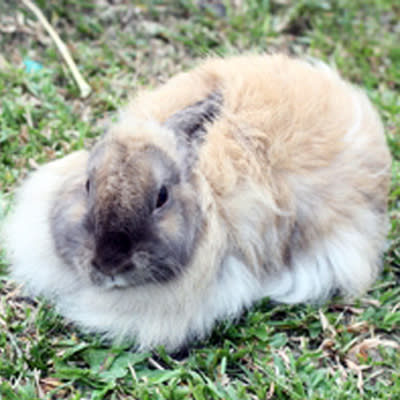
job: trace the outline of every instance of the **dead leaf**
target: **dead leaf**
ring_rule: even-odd
[[[23,144],[25,144],[29,142],[28,128],[27,125],[22,125],[20,131],[20,135],[19,135]]]
[[[277,353],[282,359],[284,363],[286,368],[289,369],[290,369],[290,360],[286,353],[286,349],[285,347],[282,351],[280,348],[277,352]]]
[[[359,321],[347,327],[347,332],[352,333],[365,333],[369,331],[369,325],[367,321]]]
[[[361,342],[354,345],[348,352],[348,357],[352,362],[357,363],[361,357],[362,361],[367,361],[369,357],[370,357],[376,360],[380,358],[378,349],[381,347],[387,347],[396,349],[400,349],[400,345],[396,342],[391,340],[382,339],[378,336],[376,337],[362,340]]]
[[[326,332],[328,332],[327,331],[331,333],[332,337],[334,337],[338,334],[337,333],[334,328],[329,322],[327,318],[324,314],[320,308],[319,313],[320,319],[323,331]]]
[[[361,314],[365,311],[363,309],[343,304],[332,304],[330,307],[331,309],[336,310],[342,310],[345,312],[350,312],[357,315]]]
[[[382,306],[381,305],[380,301],[376,299],[364,298],[361,300],[363,304],[370,305],[371,305],[378,308],[378,307]]]
[[[266,395],[266,400],[268,400],[273,399],[274,395],[275,386],[274,382],[271,382],[269,389]]]
[[[40,372],[38,369],[34,369],[33,373],[34,377],[34,379],[38,396],[40,399],[44,399],[45,398],[45,394],[40,384]]]
[[[361,366],[349,359],[345,359],[346,363],[349,369],[356,373],[357,375],[357,387],[361,395],[365,394],[364,393],[363,384],[363,378],[362,371],[370,367],[368,366]]]
[[[319,347],[319,349],[323,350],[332,351],[333,348],[335,344],[334,340],[330,338],[325,338]]]
[[[47,377],[39,380],[43,391],[46,393],[57,388],[58,387],[63,384],[59,379],[51,377]]]

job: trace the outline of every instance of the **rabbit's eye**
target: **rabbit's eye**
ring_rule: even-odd
[[[90,188],[90,182],[89,178],[86,182],[85,186],[86,188],[86,190],[89,194]]]
[[[168,191],[166,187],[166,186],[163,185],[160,189],[160,190],[158,194],[156,205],[156,208],[160,208],[161,207],[167,202],[168,198]]]

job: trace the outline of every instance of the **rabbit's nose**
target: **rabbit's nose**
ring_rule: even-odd
[[[96,247],[95,256],[92,262],[93,266],[103,272],[112,272],[119,268],[120,265],[125,263],[131,254],[133,243],[128,234],[124,232],[105,232],[96,242]]]

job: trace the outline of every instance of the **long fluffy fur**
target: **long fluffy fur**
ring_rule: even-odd
[[[11,263],[11,274],[14,279],[25,284],[33,294],[42,294],[54,300],[63,314],[85,328],[103,333],[115,339],[135,339],[141,350],[161,344],[173,351],[191,339],[205,337],[217,319],[234,317],[257,300],[267,296],[278,302],[289,303],[322,301],[337,290],[348,296],[357,296],[368,288],[377,276],[386,233],[386,202],[390,173],[390,158],[380,120],[365,94],[339,77],[333,70],[321,62],[312,63],[289,58],[283,55],[266,56],[241,56],[224,59],[209,59],[192,71],[178,75],[156,90],[141,93],[124,109],[114,130],[123,138],[130,135],[136,125],[134,136],[173,154],[176,144],[163,124],[170,116],[218,91],[223,99],[219,118],[207,128],[205,140],[199,147],[192,178],[197,181],[199,207],[208,218],[190,263],[180,278],[164,284],[145,285],[123,290],[109,290],[93,285],[84,268],[66,266],[57,255],[49,225],[49,212],[66,175],[85,175],[87,152],[79,152],[44,166],[30,177],[18,192],[16,209],[8,219],[4,232]]]

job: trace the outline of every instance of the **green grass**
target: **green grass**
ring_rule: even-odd
[[[336,66],[345,77],[365,88],[383,118],[393,158],[393,180],[390,198],[391,233],[382,276],[368,295],[349,305],[336,299],[322,308],[310,306],[273,306],[264,301],[235,323],[220,323],[209,339],[191,351],[189,356],[180,361],[168,355],[161,349],[152,354],[136,354],[126,348],[106,346],[95,337],[82,334],[56,314],[48,304],[25,299],[6,276],[6,260],[0,251],[0,293],[0,399],[188,399],[400,399],[400,130],[400,7],[395,0],[334,1],[322,0],[239,1],[239,6],[226,5],[226,17],[217,16],[213,8],[199,9],[189,1],[117,1],[106,7],[107,1],[84,0],[36,1],[66,43],[93,91],[89,99],[81,99],[77,88],[54,46],[34,17],[21,7],[18,11],[10,2],[0,4],[0,220],[12,200],[13,190],[26,173],[37,165],[88,145],[103,129],[105,124],[139,87],[152,87],[176,72],[189,67],[207,53],[223,54],[250,50],[265,51],[279,50],[319,57]],[[22,63],[27,57],[38,62],[44,67],[28,74]]]

